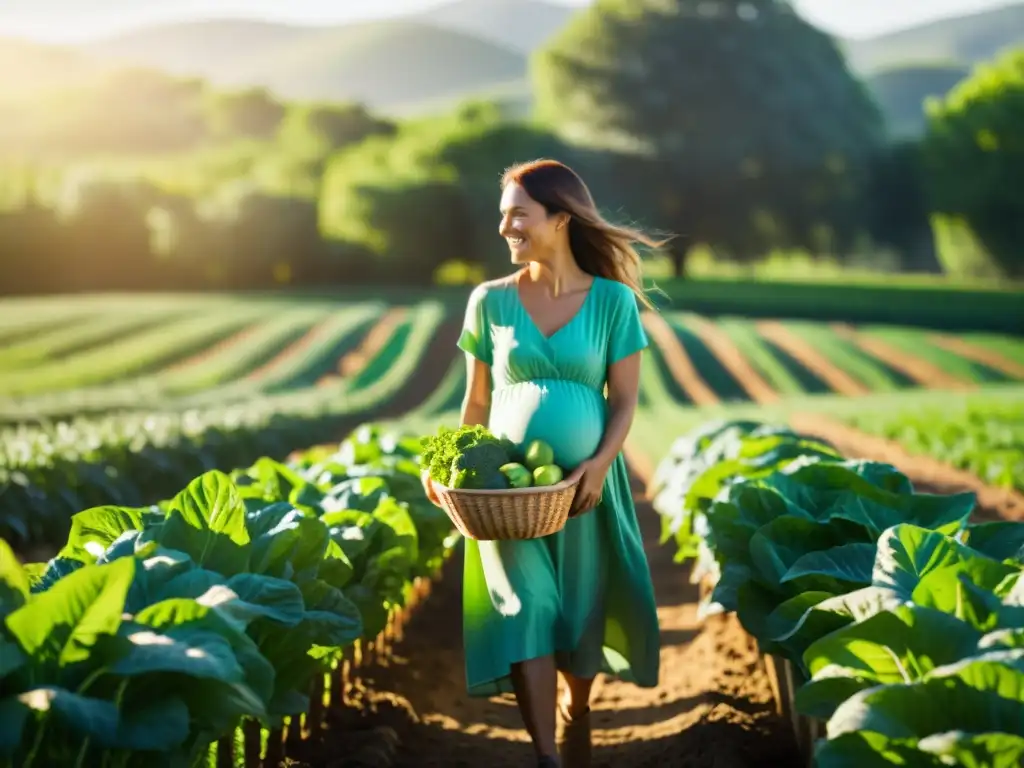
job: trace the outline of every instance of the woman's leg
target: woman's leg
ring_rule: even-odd
[[[511,677],[519,708],[526,728],[531,738],[538,757],[557,758],[556,733],[557,673],[554,655],[550,655],[513,664],[511,668]]]
[[[577,677],[563,670],[561,674],[566,685],[566,690],[562,697],[561,706],[570,717],[577,718],[588,712],[591,693],[595,678],[585,678]]]
[[[563,728],[559,744],[560,755],[564,768],[590,768],[592,755],[590,713],[590,699],[594,677],[579,677],[562,670],[562,674],[566,684],[566,690],[559,704],[563,723]]]

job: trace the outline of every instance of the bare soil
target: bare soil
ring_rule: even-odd
[[[781,398],[778,393],[750,363],[747,358],[723,330],[714,323],[703,318],[695,318],[694,327],[702,341],[753,400],[758,403],[775,403]]]
[[[833,330],[842,338],[849,340],[864,351],[880,360],[922,386],[926,387],[962,390],[975,388],[975,384],[957,377],[943,370],[931,362],[908,353],[880,339],[861,334],[847,324],[837,323],[832,325]]]
[[[375,325],[371,328],[357,348],[342,357],[338,365],[338,373],[344,377],[351,376],[366,366],[371,359],[382,349],[395,330],[408,314],[407,307],[396,307],[388,310]]]
[[[790,424],[795,430],[825,439],[850,458],[863,458],[890,463],[906,474],[920,491],[945,494],[970,491],[978,495],[978,503],[975,515],[980,520],[1011,520],[1024,521],[1024,495],[1017,491],[991,486],[973,474],[956,468],[931,457],[911,454],[894,441],[868,434],[818,414],[799,414],[790,417]]]
[[[719,403],[719,398],[698,372],[674,330],[663,317],[653,312],[644,312],[642,316],[644,327],[654,343],[658,346],[673,377],[695,405],[713,405]]]
[[[870,391],[867,386],[847,373],[820,354],[807,342],[776,321],[761,321],[755,326],[760,335],[793,357],[804,367],[824,382],[836,393],[849,396],[869,395]]]
[[[1024,380],[1024,363],[1011,359],[995,351],[974,344],[964,339],[944,334],[933,334],[930,338],[931,342],[953,353],[1001,372],[1011,377]]]
[[[770,681],[753,642],[733,616],[717,616],[701,622],[697,618],[698,587],[688,583],[688,569],[672,562],[672,546],[658,546],[658,515],[639,497],[643,489],[638,482],[634,489],[657,597],[662,636],[661,681],[656,689],[645,689],[610,679],[598,678],[593,703],[594,766],[622,768],[770,768],[784,768],[800,764],[790,729],[775,712]],[[466,693],[462,648],[461,589],[462,554],[456,553],[446,566],[443,577],[410,621],[389,657],[362,671],[359,685],[349,693],[350,706],[332,716],[334,726],[303,751],[299,765],[320,768],[375,765],[505,768],[535,765],[535,760],[513,698],[471,699]]]

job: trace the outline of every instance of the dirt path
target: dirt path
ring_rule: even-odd
[[[794,358],[797,362],[828,385],[835,393],[850,396],[859,396],[869,394],[869,387],[851,376],[820,354],[807,342],[793,333],[778,321],[760,321],[756,326],[758,333],[768,341],[774,344]]]
[[[733,617],[714,617],[702,623],[696,619],[698,588],[688,583],[688,570],[672,562],[672,547],[658,545],[659,519],[647,503],[637,503],[657,596],[662,633],[661,686],[648,690],[600,678],[595,688],[593,732],[594,766],[621,768],[746,768],[796,765],[794,746],[786,724],[775,716],[770,684],[752,642]],[[402,768],[445,767],[523,768],[533,765],[532,751],[512,698],[472,699],[466,695],[462,653],[461,588],[462,555],[456,552],[426,603],[415,614],[389,659],[363,672],[361,684],[353,693],[353,706],[337,718],[318,756],[303,765],[327,768],[388,763],[382,748],[365,748],[357,759],[360,736],[374,726],[394,729],[399,744],[393,764]],[[643,486],[637,482],[634,489],[639,497]]]
[[[338,372],[343,377],[351,376],[366,366],[386,344],[396,329],[408,317],[408,309],[404,307],[396,307],[388,310],[380,320],[371,328],[358,347],[341,358],[338,365]]]
[[[995,351],[971,343],[964,339],[943,334],[933,334],[928,338],[932,343],[953,353],[1001,372],[1011,377],[1024,380],[1024,364],[1011,359]]]
[[[842,453],[851,458],[864,458],[890,463],[905,473],[919,490],[935,493],[975,492],[978,497],[977,518],[989,520],[1002,519],[1024,521],[1024,494],[988,485],[973,474],[956,468],[930,457],[910,454],[896,442],[864,433],[839,422],[833,421],[820,414],[797,414],[788,420],[795,430],[822,438],[830,442]]]
[[[644,327],[654,343],[658,346],[674,379],[695,405],[713,405],[718,403],[720,399],[700,375],[679,339],[675,331],[661,315],[653,312],[644,312],[642,316]]]
[[[750,363],[746,357],[723,330],[715,324],[702,317],[694,317],[693,326],[702,341],[753,400],[758,403],[775,403],[781,397]]]
[[[887,365],[924,387],[962,390],[975,388],[975,384],[961,379],[948,373],[929,361],[915,356],[880,339],[862,334],[848,324],[836,323],[831,326],[838,336],[851,342],[867,353],[877,358]]]

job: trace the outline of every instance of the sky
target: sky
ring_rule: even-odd
[[[426,10],[444,0],[275,0],[0,0],[0,34],[23,36],[50,42],[76,42],[110,35],[133,27],[168,21],[231,16],[303,23],[342,23]],[[806,19],[834,34],[849,37],[864,37],[886,32],[929,20],[1009,4],[1006,0],[792,0]],[[571,6],[585,6],[591,0],[548,0]]]

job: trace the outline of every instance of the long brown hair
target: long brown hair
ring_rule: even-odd
[[[518,164],[505,170],[501,183],[502,191],[511,183],[519,184],[532,199],[544,207],[548,214],[563,213],[569,214],[569,237],[571,251],[580,268],[590,274],[626,284],[648,309],[654,308],[643,287],[641,258],[633,244],[640,243],[654,249],[662,247],[668,241],[658,241],[638,229],[609,222],[599,212],[589,189],[577,173],[561,162],[548,158]]]

